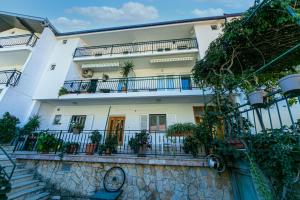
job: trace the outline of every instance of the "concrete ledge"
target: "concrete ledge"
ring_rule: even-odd
[[[29,160],[52,161],[62,161],[77,162],[100,163],[126,164],[150,165],[173,166],[197,167],[207,167],[207,162],[205,158],[199,159],[194,159],[175,157],[177,158],[171,157],[158,157],[160,158],[152,157],[136,157],[125,155],[100,156],[96,155],[90,156],[82,154],[83,155],[64,155],[62,158],[55,154],[44,154],[21,152],[15,152],[13,155],[16,159],[21,160]]]

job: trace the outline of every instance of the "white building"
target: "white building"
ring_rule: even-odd
[[[16,116],[24,123],[31,116],[37,114],[41,117],[41,129],[69,131],[71,122],[78,122],[84,124],[84,130],[109,130],[117,128],[124,130],[119,142],[125,142],[128,131],[145,129],[156,132],[164,132],[169,125],[180,122],[195,122],[199,120],[206,96],[211,91],[204,91],[195,84],[190,74],[196,60],[204,56],[206,50],[211,42],[220,34],[222,25],[228,20],[238,16],[238,14],[139,25],[64,33],[59,32],[45,19],[31,17],[1,12],[0,17],[0,79],[1,83],[0,106],[0,115],[7,111]],[[134,63],[134,69],[128,79],[123,79],[119,69],[128,61]],[[64,87],[69,93],[59,97],[59,90]],[[12,72],[17,72],[8,81],[4,78]]]

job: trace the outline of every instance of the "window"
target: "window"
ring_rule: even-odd
[[[165,131],[167,126],[166,123],[166,115],[164,114],[150,114],[149,117],[149,127],[150,131]]]
[[[53,125],[60,125],[61,123],[61,115],[55,115],[53,122]]]
[[[71,127],[75,124],[79,124],[83,126],[82,130],[83,128],[84,130],[84,127],[86,119],[86,115],[73,115],[71,118],[70,124],[69,127],[69,132],[72,132],[72,128],[74,127]]]

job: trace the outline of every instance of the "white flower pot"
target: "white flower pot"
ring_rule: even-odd
[[[284,94],[288,94],[294,92],[300,92],[300,74],[293,74],[284,77],[279,80],[278,83],[280,87]]]
[[[248,93],[248,98],[250,105],[260,105],[264,104],[264,98],[267,94],[268,93],[262,90],[258,90],[260,91],[255,91],[249,94]]]

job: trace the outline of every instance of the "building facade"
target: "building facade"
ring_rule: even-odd
[[[194,83],[191,71],[196,61],[202,58],[210,43],[221,33],[222,25],[239,15],[226,15],[222,16],[121,27],[66,33],[59,33],[46,19],[36,18],[8,13],[1,13],[0,18],[2,22],[0,36],[0,62],[1,76],[0,113],[9,112],[18,117],[23,125],[32,115],[39,115],[41,119],[41,130],[63,130],[67,132],[72,132],[72,125],[76,123],[82,125],[84,131],[95,130],[109,130],[122,129],[119,143],[128,142],[125,135],[139,130],[146,130],[157,133],[162,137],[168,126],[177,123],[183,123],[187,122],[196,123],[201,119],[204,104],[209,98],[210,90],[200,88]],[[122,67],[129,63],[133,65],[133,69],[125,78],[121,73]]]

